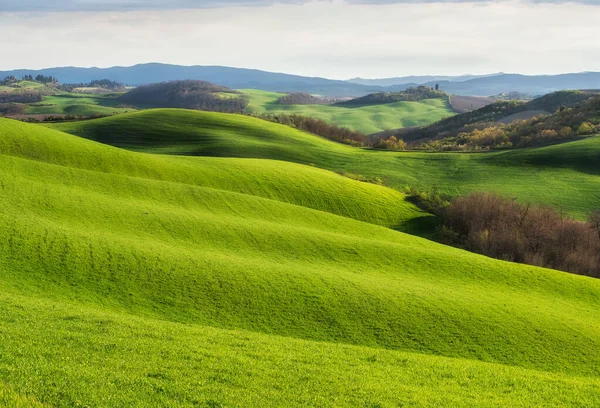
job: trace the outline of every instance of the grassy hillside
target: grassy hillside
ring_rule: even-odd
[[[0,384],[5,384],[11,398],[30,398],[54,406],[146,406],[150,405],[275,406],[286,400],[292,405],[358,406],[483,405],[593,406],[598,402],[600,355],[600,281],[547,270],[489,259],[375,225],[388,196],[413,217],[417,212],[388,189],[348,180],[318,169],[279,162],[219,158],[155,156],[115,149],[34,125],[0,119],[0,256],[0,356]],[[338,216],[364,200],[362,220]],[[291,137],[306,138],[316,146],[326,141],[298,133]],[[278,127],[262,131],[275,144]],[[193,113],[207,121],[212,114]]]
[[[0,147],[22,157],[33,158],[42,162],[88,170],[95,170],[113,174],[119,174],[212,188],[261,197],[303,206],[375,224],[404,230],[414,225],[417,219],[430,217],[406,201],[405,195],[394,190],[376,185],[354,181],[342,176],[312,167],[302,166],[292,163],[263,160],[204,158],[200,160],[187,157],[173,157],[136,154],[92,143],[41,127],[35,127],[15,121],[5,120],[0,123],[0,132],[13,137],[0,140]]]
[[[135,150],[158,153],[265,158],[291,161],[337,171],[341,171],[373,178],[379,177],[387,184],[399,190],[409,186],[453,196],[475,191],[490,191],[517,198],[522,201],[552,205],[578,217],[584,217],[599,206],[597,193],[600,189],[600,179],[597,175],[598,164],[595,158],[599,149],[597,137],[550,147],[480,154],[446,153],[392,152],[359,149],[335,143],[283,126],[243,116],[176,110],[154,110],[83,122],[51,125],[55,128],[104,143]],[[550,156],[557,160],[533,161],[519,158]],[[567,162],[561,158],[574,156],[574,160]]]
[[[248,111],[252,113],[275,113],[298,114],[316,118],[368,134],[374,133],[389,129],[394,129],[406,127],[427,125],[446,117],[452,116],[453,112],[445,98],[429,99],[416,102],[397,102],[393,103],[361,106],[301,105],[282,105],[276,102],[286,94],[254,90],[242,90],[241,92],[249,98]]]
[[[75,115],[88,116],[96,114],[108,114],[121,113],[134,110],[130,108],[123,108],[115,98],[101,95],[92,95],[69,93],[63,93],[58,95],[48,96],[44,96],[42,103],[30,104],[25,113],[31,115]]]
[[[281,402],[297,407],[332,406],[388,407],[457,406],[498,407],[512,406],[561,407],[597,406],[600,402],[600,383],[596,378],[572,376],[467,360],[356,346],[299,340],[243,331],[180,324],[108,311],[72,303],[61,303],[38,298],[13,295],[2,291],[0,298],[3,309],[2,333],[12,341],[0,343],[3,359],[2,371],[10,375],[11,388],[0,386],[0,404],[13,407],[43,407],[35,399],[43,401],[49,406],[142,407],[152,406],[261,407],[281,406]]]

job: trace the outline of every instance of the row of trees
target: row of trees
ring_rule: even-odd
[[[371,147],[371,142],[367,136],[360,132],[351,130],[347,128],[334,125],[323,120],[307,117],[300,115],[270,114],[261,114],[255,116],[261,119],[293,127],[322,137],[334,141],[359,147]]]
[[[476,193],[454,200],[449,206],[438,212],[444,222],[441,231],[442,240],[449,244],[498,259],[550,268],[600,278],[600,211],[593,212],[588,222],[575,221],[567,218],[553,209],[520,204],[515,201],[486,193]]]
[[[36,82],[44,84],[50,84],[59,83],[58,79],[52,76],[45,76],[40,74],[34,77],[33,75],[24,75],[21,79],[21,81],[27,81]],[[6,83],[12,83],[19,82],[19,79],[14,76],[7,76],[4,81]]]

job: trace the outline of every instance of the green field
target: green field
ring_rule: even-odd
[[[133,150],[155,153],[190,155],[244,157],[284,160],[380,179],[387,185],[401,191],[407,186],[451,196],[461,195],[474,191],[491,191],[526,202],[551,205],[581,219],[600,206],[600,169],[599,164],[600,136],[549,147],[485,153],[440,153],[396,152],[360,149],[343,145],[279,125],[244,116],[179,110],[150,110],[115,117],[76,123],[54,124],[54,128],[101,142]]]
[[[324,120],[328,122],[362,132],[366,134],[376,133],[385,130],[427,125],[454,114],[447,100],[439,99],[430,99],[417,102],[399,102],[388,104],[366,106],[348,107],[325,105],[280,105],[275,102],[285,94],[256,90],[241,90],[241,92],[249,98],[250,102],[248,108],[249,112],[257,114],[268,113],[276,113],[297,114]]]
[[[26,114],[31,115],[75,115],[88,116],[96,114],[110,115],[116,113],[121,113],[131,111],[136,109],[122,107],[120,103],[113,97],[108,96],[71,93],[63,93],[55,95],[43,97],[43,101],[39,103],[30,104],[26,110]]]
[[[600,405],[600,280],[494,260],[390,229],[411,230],[424,215],[394,189],[355,181],[315,167],[270,159],[275,158],[332,165],[349,160],[356,166],[382,171],[386,162],[397,180],[408,155],[352,149],[278,125],[242,116],[171,110],[157,110],[55,126],[136,150],[180,153],[270,156],[262,159],[160,155],[122,150],[47,128],[0,118],[0,342],[0,403],[16,406],[199,406],[203,407],[300,406],[418,407],[423,406],[547,406],[593,407]],[[541,155],[533,151],[514,159],[514,169]],[[471,155],[453,155],[476,166],[490,165]],[[564,170],[584,175],[584,171],[564,163]],[[500,155],[508,168],[512,158]]]

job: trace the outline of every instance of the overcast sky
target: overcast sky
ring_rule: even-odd
[[[177,0],[171,1],[139,0],[0,0],[0,69],[39,68],[58,66],[99,66],[130,65],[146,62],[161,62],[186,65],[223,65],[342,79],[358,76],[372,78],[410,75],[515,72],[530,74],[593,71],[600,71],[600,0],[584,0],[567,2],[550,0],[465,1],[391,0],[274,1],[270,0]]]

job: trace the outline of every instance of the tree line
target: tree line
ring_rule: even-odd
[[[6,85],[13,84],[21,81],[25,81],[36,82],[44,84],[49,84],[58,83],[58,79],[52,76],[38,75],[34,77],[31,75],[23,75],[20,81],[17,77],[10,75],[12,76],[7,76],[1,84]]]
[[[288,126],[314,134],[330,140],[359,147],[367,147],[372,145],[368,137],[360,132],[351,130],[347,128],[337,126],[322,120],[295,114],[291,115],[279,114],[259,114],[254,116],[264,120],[281,124]]]

